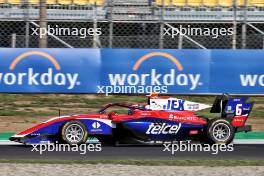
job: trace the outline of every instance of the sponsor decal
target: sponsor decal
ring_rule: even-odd
[[[128,85],[135,86],[139,85],[143,86],[148,84],[146,80],[149,79],[148,85],[155,86],[155,85],[162,86],[160,85],[171,86],[185,86],[189,87],[190,90],[194,90],[203,83],[199,82],[201,74],[176,74],[176,70],[174,69],[170,69],[169,73],[165,74],[160,73],[155,69],[151,69],[149,73],[143,74],[109,74],[109,80],[112,86],[113,85]]]
[[[65,87],[69,90],[73,89],[77,86],[81,84],[79,80],[78,81],[79,74],[77,73],[67,73],[63,72],[61,67],[57,60],[54,57],[47,53],[40,51],[28,51],[16,57],[9,66],[9,72],[0,72],[0,85],[6,85],[10,86],[17,85],[24,85],[26,84],[32,86],[58,86]],[[27,68],[26,71],[21,72],[16,72],[16,68],[19,63],[23,60],[28,58],[35,59],[35,58],[40,59],[45,59],[52,63],[52,64],[55,68],[47,68],[47,70],[41,71],[36,68],[30,67]]]
[[[98,122],[94,122],[92,125],[92,127],[96,129],[99,128],[100,128],[101,124]]]
[[[180,123],[177,125],[172,125],[164,123],[159,124],[151,123],[149,126],[147,132],[146,130],[146,134],[177,134],[181,127],[181,123]]]
[[[188,101],[180,99],[172,98],[163,99],[161,98],[152,98],[154,99],[150,99],[150,109],[154,110],[158,110],[175,111],[181,111],[185,110],[190,111],[197,111],[211,107],[211,106],[205,104],[193,102]]]
[[[197,121],[198,119],[198,117],[194,116],[176,116],[172,114],[170,114],[169,117],[169,119],[173,120],[177,120],[190,121]]]
[[[143,56],[137,60],[132,69],[133,71],[137,71],[143,63],[147,60],[157,56],[163,58],[168,59],[173,62],[172,63],[176,65],[176,69],[171,69],[170,68],[169,73],[165,74],[160,73],[155,69],[150,69],[149,73],[141,74],[136,74],[138,73],[130,74],[108,74],[111,85],[129,85],[133,86],[138,85],[143,85],[143,86],[147,84],[147,80],[150,79],[149,83],[148,84],[153,86],[157,85],[174,86],[172,85],[184,86],[188,86],[190,90],[192,90],[196,89],[199,84],[201,84],[200,79],[201,75],[199,74],[175,74],[179,71],[183,71],[183,67],[181,63],[173,56],[167,53],[161,52],[153,52]]]
[[[126,73],[114,73],[116,74],[108,73],[108,80],[111,86],[98,86],[98,93],[148,93],[153,92],[168,93],[168,86],[175,86],[184,87],[192,91],[196,90],[198,87],[204,85],[201,81],[201,74],[188,73],[184,73],[183,70],[184,68],[177,58],[170,54],[163,52],[153,52],[146,54],[141,57],[136,61],[132,67],[132,70],[130,74]],[[145,70],[143,74],[141,69],[140,71],[140,66],[147,60],[151,59],[154,58],[163,58],[171,61],[175,68],[169,69],[165,72],[158,69],[152,68],[150,64],[150,70]]]
[[[163,105],[163,109],[166,110],[184,110],[184,100],[178,99],[174,99],[170,100],[171,99],[167,100],[167,105]]]
[[[31,133],[30,136],[40,136],[40,133]]]
[[[247,118],[246,116],[237,116],[233,118],[232,122],[231,122],[233,126],[243,126]]]
[[[104,131],[100,128],[101,126],[101,124],[100,123],[96,121],[97,122],[93,122],[92,125],[91,133],[92,132],[99,132]]]
[[[162,109],[163,108],[162,105],[159,104],[154,101],[151,101],[150,103],[152,108],[157,109]]]

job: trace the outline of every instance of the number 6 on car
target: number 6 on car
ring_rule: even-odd
[[[236,107],[236,111],[235,115],[241,115],[242,113],[242,106],[244,105],[240,104],[237,104]]]

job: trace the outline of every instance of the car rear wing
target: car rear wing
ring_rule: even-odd
[[[227,115],[238,116],[249,116],[254,104],[254,102],[247,102],[248,98],[249,97],[233,97],[227,94],[223,94],[221,95],[216,97],[216,98],[210,111],[212,113],[221,113],[221,117],[226,117]]]
[[[231,96],[227,94],[223,94],[221,95],[216,97],[216,98],[211,108],[210,113],[221,113],[225,108],[230,97]]]

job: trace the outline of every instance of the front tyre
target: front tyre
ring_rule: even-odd
[[[213,119],[211,120],[210,120],[207,126],[206,131],[207,135],[207,139],[210,144],[228,144],[232,142],[234,138],[235,133],[235,129],[234,128],[227,120],[223,119]]]
[[[71,121],[69,121],[64,124],[62,128],[61,133],[62,140],[69,144],[81,144],[86,142],[88,135],[88,133],[85,125],[79,121],[75,120]]]

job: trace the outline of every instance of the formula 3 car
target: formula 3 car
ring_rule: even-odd
[[[92,114],[82,114],[56,117],[49,120],[12,136],[9,140],[27,144],[53,142],[57,141],[72,144],[79,144],[87,142],[88,137],[95,137],[101,142],[114,144],[118,143],[133,144],[150,144],[176,141],[183,140],[192,140],[210,144],[219,143],[229,144],[233,140],[235,133],[243,131],[247,132],[251,130],[251,126],[244,125],[253,107],[254,102],[247,102],[247,97],[232,97],[226,94],[216,97],[215,101],[212,107],[205,104],[197,103],[170,97],[161,97],[156,94],[152,94],[148,99],[148,105],[113,103],[104,106],[98,113]],[[219,118],[210,119],[196,115],[196,111],[211,107],[211,113],[220,113]],[[108,111],[113,108],[126,108],[127,114],[119,114],[114,111]]]

